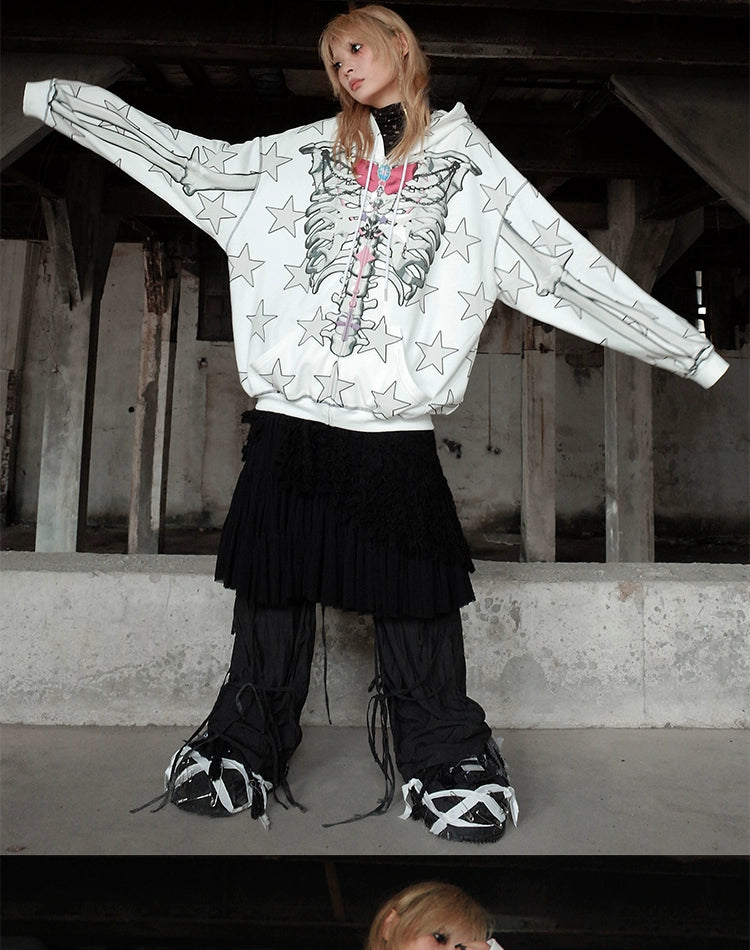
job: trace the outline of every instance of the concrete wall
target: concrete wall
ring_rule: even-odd
[[[750,567],[743,565],[530,565],[480,562],[474,580],[477,601],[463,610],[469,691],[484,707],[491,725],[501,728],[562,727],[747,727],[750,692]],[[5,552],[0,555],[3,609],[0,621],[0,719],[33,724],[167,725],[197,726],[209,710],[229,664],[232,594],[211,580],[213,558],[200,556],[63,555]],[[373,665],[370,618],[327,610],[328,684],[334,724],[363,726]],[[326,723],[319,642],[304,723]]]
[[[746,351],[726,353],[732,369],[709,391],[659,370],[654,374],[655,514],[679,527],[739,535],[747,531],[750,452],[748,448],[750,365]],[[521,485],[521,321],[509,311],[488,323],[464,404],[455,414],[435,420],[440,457],[466,532],[491,544],[519,529]],[[218,527],[223,519],[240,464],[240,452],[245,430],[239,418],[250,402],[239,385],[231,344],[197,342],[198,280],[183,273],[167,509],[169,523]],[[143,287],[141,246],[123,243],[115,248],[102,307],[89,508],[89,523],[124,524],[127,519]],[[582,527],[603,526],[604,468],[601,349],[557,332],[557,507],[559,524],[574,533]],[[16,511],[19,522],[34,523],[36,515],[41,428],[47,381],[57,344],[48,319],[53,291],[47,253],[43,245],[23,375],[21,436],[18,448]]]

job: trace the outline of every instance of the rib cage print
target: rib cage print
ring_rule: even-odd
[[[329,339],[332,353],[343,358],[365,343],[360,331],[374,328],[390,285],[396,290],[399,306],[411,304],[425,285],[426,278],[441,242],[450,199],[461,190],[466,173],[480,175],[480,169],[465,156],[455,153],[422,156],[421,162],[393,168],[384,162],[379,165],[360,160],[355,178],[347,167],[333,158],[328,143],[305,146],[302,151],[312,157],[310,173],[314,184],[305,224],[306,270],[314,293],[330,274],[340,274],[340,289],[331,295],[332,309],[326,313],[326,327],[321,334]]]

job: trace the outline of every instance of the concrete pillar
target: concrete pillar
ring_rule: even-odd
[[[0,242],[0,273],[3,290],[3,310],[0,322],[0,422],[3,434],[2,449],[0,456],[0,524],[5,525],[13,521],[13,489],[16,450],[20,418],[21,374],[25,356],[29,319],[40,256],[40,245],[35,242],[7,240]]]
[[[608,562],[652,562],[654,558],[653,466],[651,367],[625,355],[605,350],[604,378],[605,396],[605,464],[606,558]],[[608,196],[610,226],[607,231],[590,232],[591,241],[608,257],[647,291],[651,289],[674,228],[673,222],[643,221],[638,212],[643,200],[633,181],[610,181]]]
[[[128,542],[128,553],[160,553],[163,549],[163,538],[176,347],[176,338],[180,285],[180,268],[175,260],[168,257],[161,242],[148,241],[144,245],[145,298],[135,422]]]
[[[555,457],[556,447],[555,424],[555,330],[526,318],[523,354],[522,432],[521,560],[526,562],[539,561],[551,562],[555,560],[556,513],[555,496],[556,476]]]
[[[652,420],[651,367],[605,348],[604,361],[606,558],[607,562],[654,562],[654,546]]]
[[[52,312],[49,316],[50,337],[54,352],[44,413],[35,550],[49,552],[72,552],[79,547],[86,520],[89,456],[100,302],[117,226],[116,219],[101,214],[101,191],[103,179],[103,163],[99,160],[81,160],[72,170],[68,183],[66,198],[41,199],[55,272],[56,293]]]

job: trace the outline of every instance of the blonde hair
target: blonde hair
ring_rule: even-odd
[[[404,134],[390,156],[395,160],[403,160],[421,144],[430,121],[430,109],[428,96],[429,62],[412,30],[398,14],[378,4],[371,4],[335,16],[325,28],[319,40],[319,53],[335,96],[342,108],[338,116],[338,129],[333,149],[334,155],[344,154],[355,165],[357,158],[368,158],[375,142],[370,122],[370,107],[357,102],[340,82],[334,64],[333,47],[347,38],[362,42],[370,47],[377,58],[389,61],[398,77],[402,104],[406,114]],[[404,40],[409,53],[404,55]]]
[[[377,912],[370,929],[365,950],[398,950],[417,938],[445,930],[467,933],[471,940],[487,940],[492,933],[492,923],[487,911],[457,886],[442,882],[428,881],[408,887],[386,901]],[[395,911],[394,915],[385,937],[386,919]]]

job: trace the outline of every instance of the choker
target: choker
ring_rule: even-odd
[[[380,109],[372,108],[371,112],[377,124],[383,139],[386,155],[397,145],[403,134],[406,121],[406,113],[401,103],[395,103]]]

